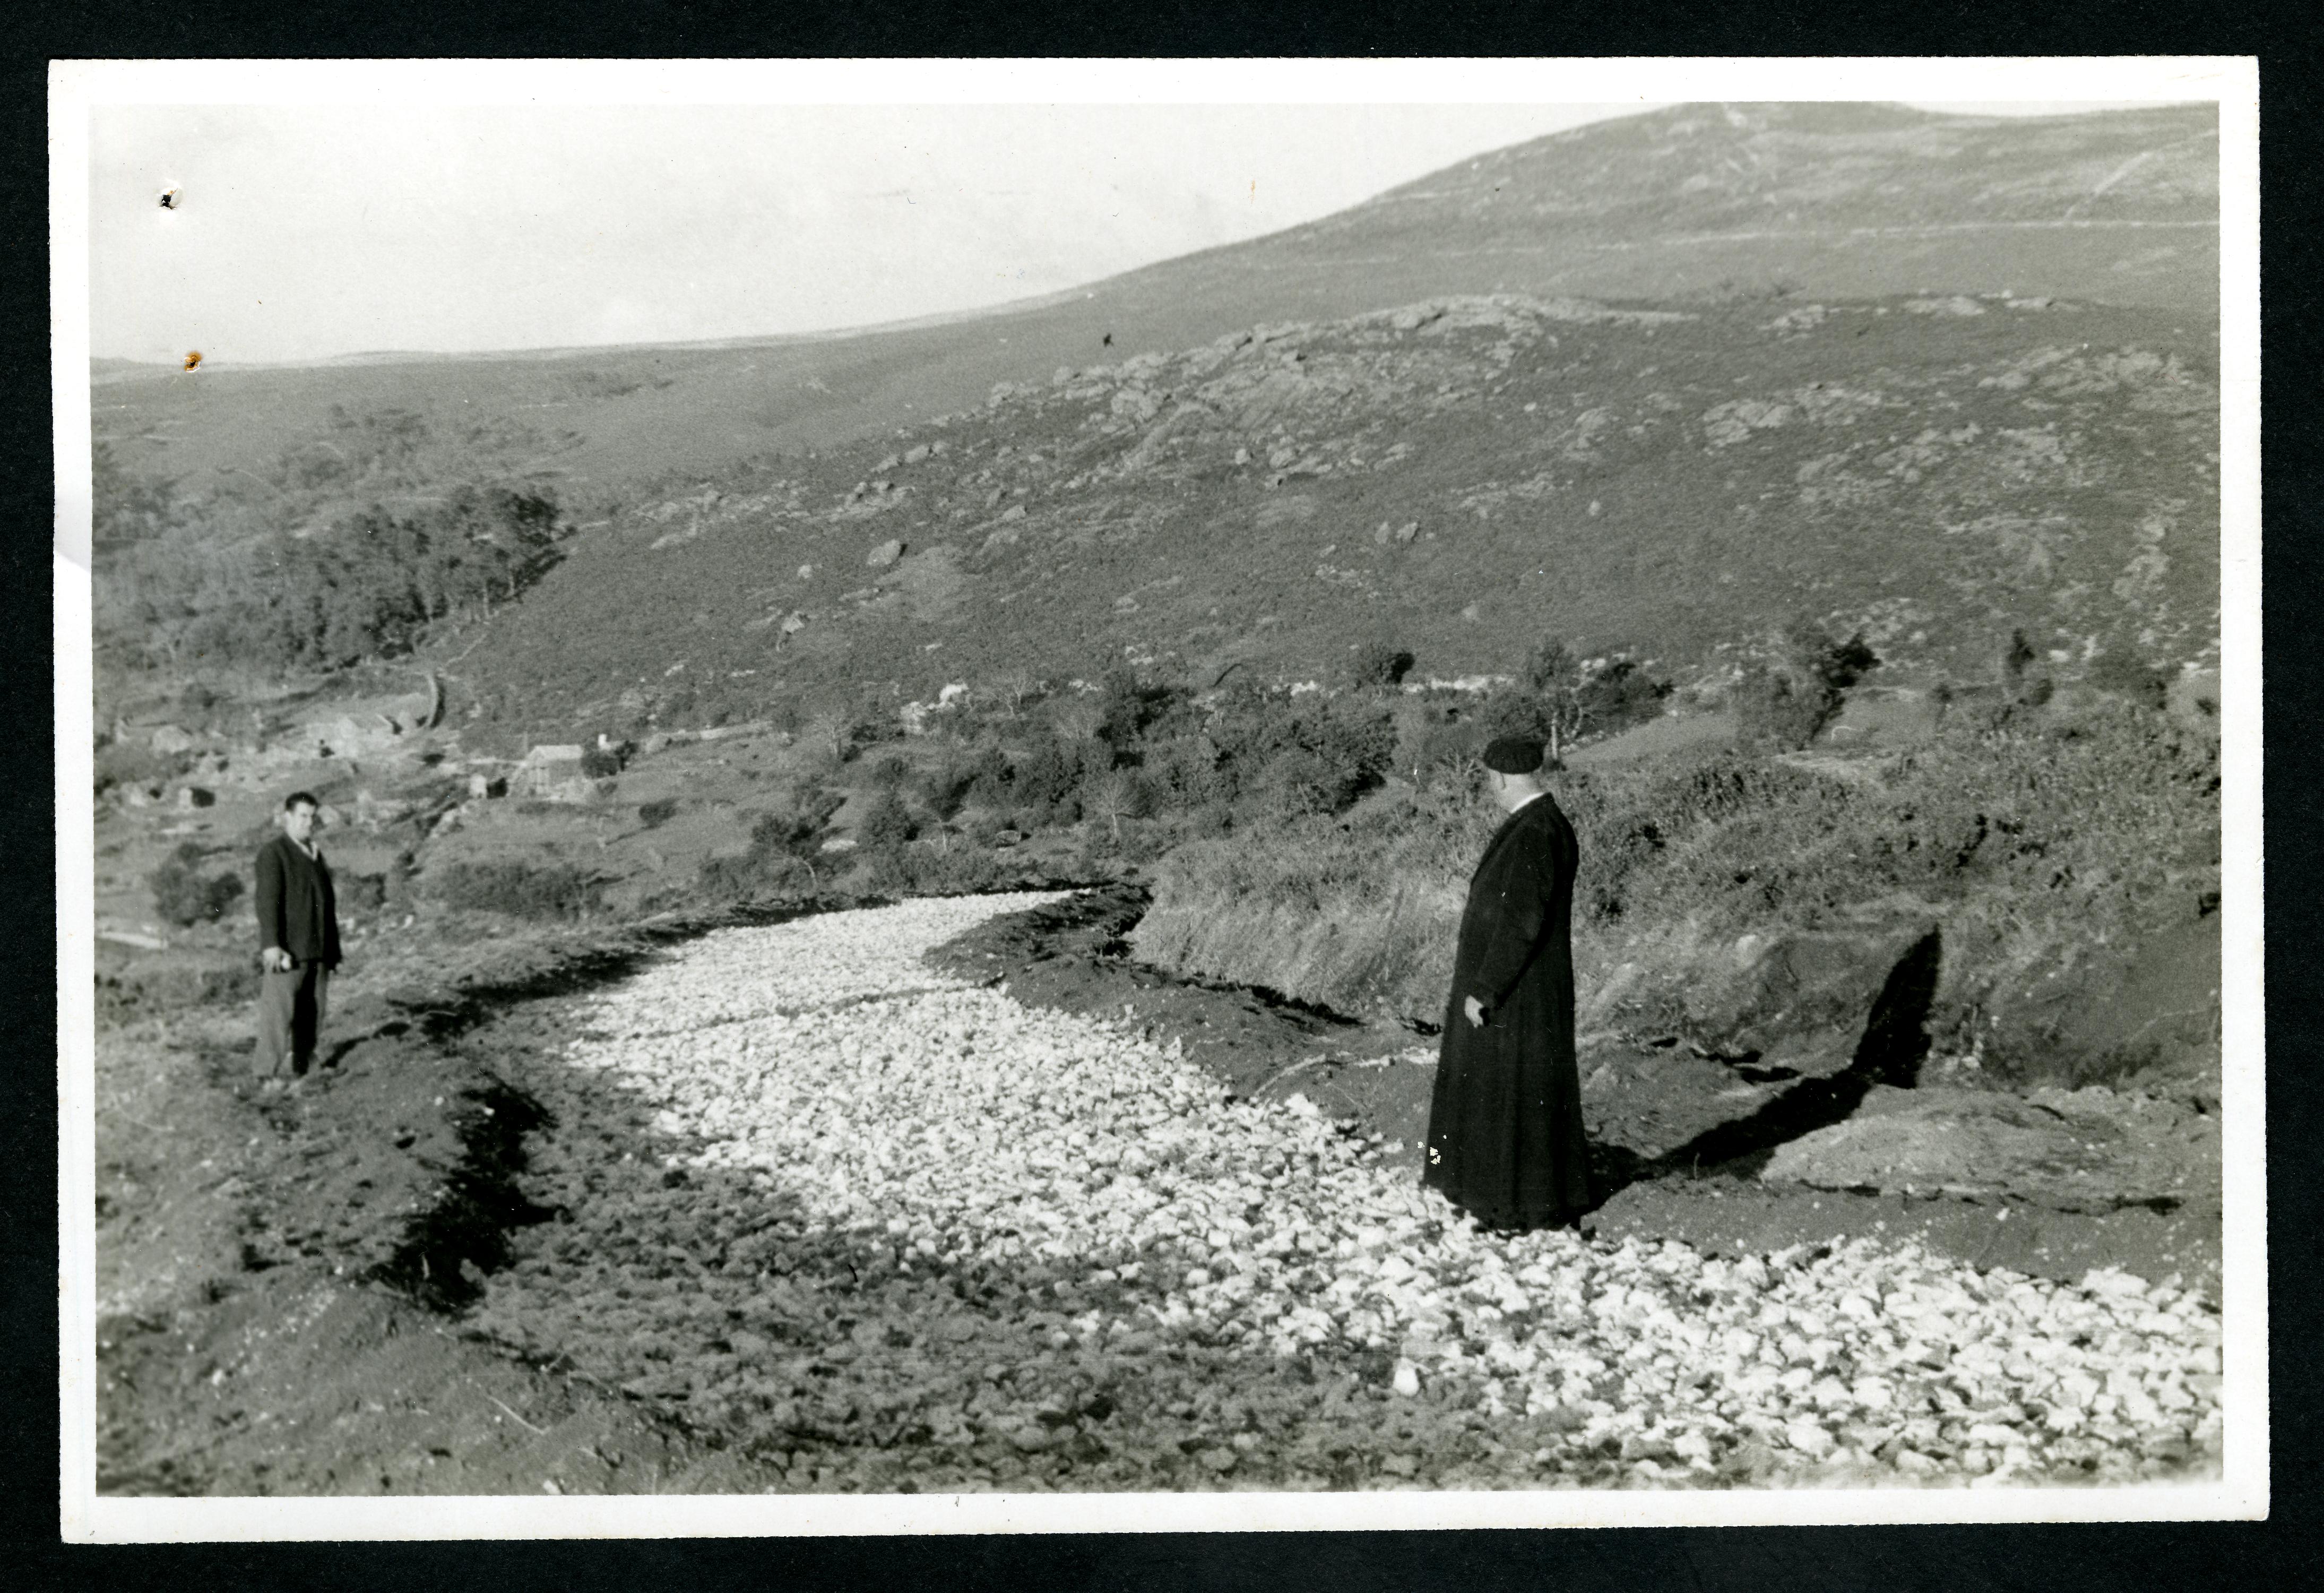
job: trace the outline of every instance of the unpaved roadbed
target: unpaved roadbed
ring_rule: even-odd
[[[234,1055],[146,1073],[169,1088],[121,1107],[173,1126],[171,1146],[213,1164],[177,1200],[239,1214],[185,1264],[215,1275],[197,1296],[122,1301],[102,1328],[104,1486],[110,1491],[279,1493],[1627,1486],[2135,1478],[2201,1474],[2217,1451],[2218,1319],[2201,1301],[2106,1273],[2089,1291],[1983,1273],[1888,1246],[1805,1247],[1740,1263],[1681,1245],[1480,1237],[1414,1186],[1408,1165],[1333,1125],[1332,1080],[1425,1077],[1413,1066],[1365,1067],[1413,1042],[1240,993],[1186,986],[1104,957],[1134,899],[930,901],[679,940],[626,931],[600,946],[519,949],[456,986],[420,988],[298,1099],[262,1106],[240,1091]],[[1312,1114],[1280,1105],[1294,1088],[1330,1104]]]
[[[557,1122],[526,1189],[567,1219],[521,1230],[512,1265],[487,1284],[477,1325],[673,1409],[779,1467],[795,1486],[1022,1486],[1497,1485],[1703,1483],[1749,1478],[2116,1480],[2199,1468],[2218,1445],[2218,1320],[2202,1301],[2111,1271],[2079,1288],[1968,1268],[1870,1240],[1729,1264],[1680,1245],[1482,1236],[1320,1114],[1229,1100],[1216,1080],[1124,1023],[1029,1010],[997,990],[935,987],[918,954],[1013,901],[927,902],[709,937],[602,994],[561,1004],[566,1043],[525,1075]]]

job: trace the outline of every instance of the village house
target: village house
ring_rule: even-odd
[[[584,747],[578,744],[548,744],[533,746],[517,769],[513,788],[525,796],[553,799],[572,783],[585,779],[582,764]]]

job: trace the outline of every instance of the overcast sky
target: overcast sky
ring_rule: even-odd
[[[469,350],[694,339],[838,329],[982,307],[1065,289],[1176,255],[1253,236],[1322,216],[1469,155],[1646,106],[1618,105],[704,107],[97,107],[91,116],[91,353],[159,361],[199,349],[211,363],[296,360],[366,350]]]

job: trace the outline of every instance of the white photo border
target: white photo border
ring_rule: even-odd
[[[59,60],[49,70],[58,886],[60,1532],[68,1542],[779,1536],[2263,1519],[2270,1492],[2259,431],[2258,63],[2255,58],[1426,60]],[[1681,1492],[1229,1493],[840,1496],[668,1496],[222,1498],[99,1496],[95,1484],[94,810],[90,539],[89,116],[98,107],[132,105],[1450,104],[1697,101],[2215,101],[2220,120],[2224,1469],[2217,1479],[2169,1486]]]

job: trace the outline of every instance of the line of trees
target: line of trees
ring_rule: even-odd
[[[109,662],[182,671],[198,665],[268,671],[335,667],[409,652],[442,623],[484,617],[540,578],[558,559],[558,504],[539,477],[580,440],[502,420],[436,431],[420,414],[397,408],[356,414],[333,404],[312,431],[265,462],[226,466],[181,480],[139,473],[101,440],[93,458],[97,641]]]
[[[558,531],[556,500],[545,490],[468,486],[411,510],[366,507],[311,536],[277,528],[235,541],[215,535],[197,515],[171,517],[166,489],[118,499],[107,514],[163,518],[162,529],[117,546],[97,585],[99,641],[126,662],[178,668],[196,663],[254,669],[333,668],[409,652],[442,621],[488,617],[495,606],[513,599],[557,562]]]

